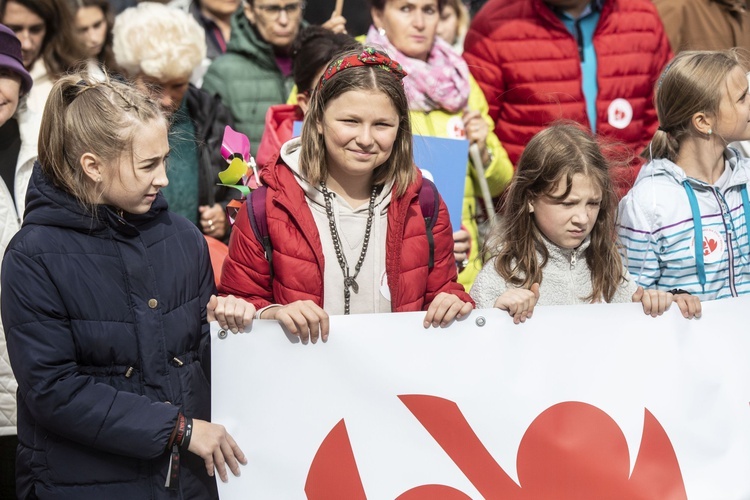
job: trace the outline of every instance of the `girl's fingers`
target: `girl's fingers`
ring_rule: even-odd
[[[255,318],[256,308],[251,304],[247,303],[245,307],[243,316],[242,321],[242,326],[241,330],[245,331],[245,328],[250,326]]]
[[[665,300],[665,304],[664,311],[668,310],[671,306],[673,302],[673,297],[671,293],[664,293]]]
[[[228,482],[228,477],[226,472],[225,461],[221,448],[216,448],[213,453],[213,458],[216,469],[222,482]]]
[[[224,306],[225,307],[224,314],[225,320],[228,327],[233,333],[238,333],[238,327],[236,321],[235,313],[237,306],[237,301],[225,301]]]
[[[227,433],[226,437],[230,447],[231,447],[233,454],[237,461],[243,465],[247,465],[247,460],[244,453],[236,442],[231,435]]]
[[[439,293],[429,306],[423,322],[424,328],[428,328],[431,326],[437,327],[439,324],[444,314],[445,308],[443,303],[444,301],[444,297],[443,293]]]
[[[228,466],[235,477],[240,476],[240,470],[238,461],[234,454],[234,451],[228,440],[224,440],[221,445],[221,453],[227,466]]]
[[[298,336],[304,342],[299,329],[296,322],[289,312],[282,309],[281,307],[276,316],[277,320],[292,334]]]
[[[464,302],[462,306],[458,315],[459,318],[462,318],[469,314],[473,309],[473,305],[469,302]]]
[[[447,327],[456,317],[462,309],[463,303],[460,299],[456,298],[449,307],[440,324],[442,328],[443,327]]]
[[[207,321],[210,322],[215,321],[215,310],[218,304],[218,298],[212,294],[207,305]]]
[[[308,308],[304,308],[301,312],[305,322],[305,326],[309,332],[310,338],[313,344],[315,344],[320,336],[321,330],[320,323],[320,319],[316,311],[312,310]]]
[[[451,305],[449,301],[445,297],[441,297],[432,320],[431,325],[434,327],[438,327],[442,324],[445,317]]]
[[[699,298],[697,297],[691,296],[689,301],[691,304],[691,309],[693,312],[693,317],[701,317],[702,313],[702,306]]]
[[[323,342],[327,342],[329,334],[329,318],[327,314],[322,309],[319,314],[320,316],[320,327],[321,337]]]
[[[310,341],[310,331],[305,317],[300,312],[296,311],[291,315],[296,329],[299,333],[298,334],[304,345]]]
[[[643,307],[644,313],[650,315],[652,311],[651,297],[650,294],[644,291],[642,295],[641,300]]]
[[[210,477],[213,477],[215,472],[213,454],[210,454],[204,458],[204,462],[207,472]]]

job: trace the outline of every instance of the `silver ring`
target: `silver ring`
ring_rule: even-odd
[[[214,223],[212,219],[209,219],[208,221],[208,225],[211,229],[212,228],[214,227]]]
[[[461,267],[463,268],[467,267],[469,263],[469,259],[464,259],[461,263]]]

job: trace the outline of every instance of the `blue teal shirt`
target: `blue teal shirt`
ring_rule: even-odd
[[[605,0],[592,0],[585,8],[578,18],[574,18],[560,9],[552,8],[556,14],[576,40],[579,48],[579,56],[581,61],[583,94],[586,100],[587,113],[591,128],[595,133],[597,124],[596,100],[598,92],[597,71],[597,58],[593,43],[593,35],[599,20],[602,6]]]
[[[195,137],[195,129],[187,109],[187,99],[183,98],[180,108],[173,115],[168,137],[170,152],[167,173],[170,184],[162,191],[168,202],[170,211],[180,214],[195,224],[198,222],[199,176],[199,160],[198,149]]]

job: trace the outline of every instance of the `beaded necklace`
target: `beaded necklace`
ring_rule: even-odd
[[[343,253],[341,240],[337,230],[331,203],[331,194],[326,185],[325,181],[321,181],[321,190],[325,200],[326,213],[337,259],[344,277],[344,283],[345,315],[350,314],[351,289],[357,294],[359,290],[359,286],[356,280],[366,255],[370,237],[374,212],[375,201],[377,193],[377,186],[373,186],[369,202],[368,211],[368,215],[362,249],[354,270],[354,274],[350,276],[350,271],[348,263]]]

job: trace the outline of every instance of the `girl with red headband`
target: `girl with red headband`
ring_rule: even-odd
[[[263,244],[255,237],[247,210],[239,210],[218,290],[245,299],[251,306],[230,302],[219,305],[215,313],[219,322],[235,331],[242,329],[248,310],[255,311],[255,318],[275,319],[303,341],[327,340],[329,315],[427,310],[423,326],[444,326],[470,312],[474,303],[457,280],[452,233],[447,209],[437,194],[436,223],[429,230],[418,199],[423,189],[423,178],[413,163],[409,113],[402,80],[405,74],[400,65],[383,53],[368,47],[343,53],[328,65],[313,94],[300,137],[283,144],[277,164],[264,166],[259,175],[268,189],[265,204],[272,255],[268,260]],[[231,312],[223,305],[233,303]]]

